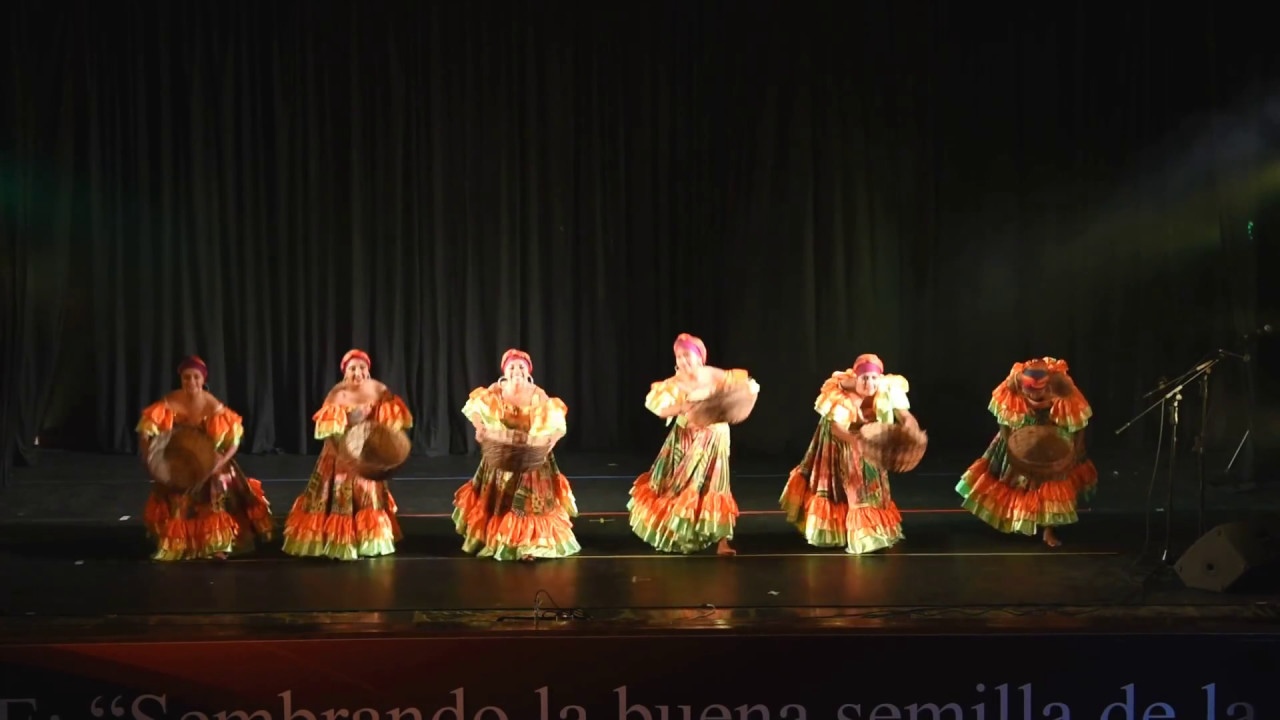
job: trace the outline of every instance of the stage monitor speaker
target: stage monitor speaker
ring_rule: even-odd
[[[1217,526],[1200,537],[1177,561],[1174,569],[1185,585],[1192,588],[1215,592],[1259,590],[1276,580],[1280,566],[1280,548],[1277,548],[1274,529],[1260,523],[1250,522],[1233,522]]]

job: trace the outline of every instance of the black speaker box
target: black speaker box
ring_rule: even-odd
[[[1280,564],[1280,549],[1277,548],[1274,524],[1242,521],[1219,525],[1201,536],[1177,561],[1174,569],[1185,585],[1192,588],[1216,592],[1238,591],[1247,592],[1263,592],[1278,579]]]

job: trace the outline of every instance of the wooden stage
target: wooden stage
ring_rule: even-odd
[[[227,562],[153,563],[138,517],[148,489],[133,457],[46,452],[38,467],[23,468],[0,498],[0,626],[8,639],[178,638],[385,632],[515,631],[616,632],[647,628],[984,628],[1243,627],[1275,622],[1277,596],[1208,593],[1186,589],[1171,571],[1151,561],[1163,544],[1163,507],[1145,513],[1147,482],[1139,467],[1100,464],[1101,486],[1097,503],[1082,510],[1080,523],[1062,530],[1063,547],[1052,549],[1032,538],[1000,535],[957,508],[956,473],[922,469],[894,479],[893,493],[905,516],[906,541],[888,551],[858,557],[809,547],[784,521],[775,503],[785,480],[786,462],[735,462],[733,488],[743,512],[735,542],[737,557],[664,555],[652,551],[629,532],[624,511],[628,489],[648,458],[573,456],[560,457],[583,512],[574,526],[584,551],[576,557],[525,564],[476,559],[462,554],[448,517],[452,492],[469,477],[476,458],[413,458],[393,484],[406,537],[392,557],[349,562],[289,558],[275,544]],[[278,521],[305,483],[313,458],[287,456],[242,456],[247,472],[261,479]],[[1275,490],[1237,494],[1211,489],[1206,524],[1275,511]],[[1181,488],[1175,506],[1177,551],[1197,537],[1193,487]]]

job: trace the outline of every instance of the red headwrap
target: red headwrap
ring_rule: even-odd
[[[340,364],[340,368],[341,372],[345,373],[346,368],[351,361],[358,359],[363,361],[371,369],[372,364],[369,355],[364,351],[357,349],[350,349],[343,357]]]
[[[884,374],[884,364],[880,358],[874,354],[862,354],[856,358],[853,364],[853,370],[856,375],[860,375],[873,371],[880,374]]]
[[[500,364],[500,370],[505,372],[507,365],[512,361],[518,360],[524,362],[530,375],[533,371],[533,364],[529,354],[519,349],[512,348],[507,350],[502,356]]]
[[[673,352],[678,351],[682,348],[689,350],[697,354],[704,364],[707,360],[707,353],[705,345],[701,339],[686,333],[681,333],[677,337],[674,343]]]
[[[208,371],[207,366],[203,360],[198,355],[192,355],[184,359],[178,366],[177,371],[179,375],[183,374],[186,370],[194,369],[200,372],[206,381],[208,377]]]

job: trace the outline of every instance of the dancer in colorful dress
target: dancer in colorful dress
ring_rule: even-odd
[[[199,559],[225,559],[232,552],[252,551],[256,540],[267,541],[274,535],[269,505],[258,480],[247,476],[234,458],[239,448],[243,432],[242,418],[205,389],[208,373],[207,364],[197,356],[189,356],[177,367],[182,386],[143,410],[137,428],[141,456],[148,461],[177,426],[187,426],[203,432],[211,439],[217,454],[213,470],[208,477],[185,490],[175,487],[168,478],[153,476],[150,495],[144,510],[144,525],[157,546],[152,559],[164,561]]]
[[[579,514],[568,480],[559,469],[551,452],[541,466],[521,473],[501,470],[483,458],[472,479],[455,491],[453,519],[457,533],[463,537],[463,551],[500,560],[531,561],[536,558],[563,558],[581,551],[570,521]],[[533,361],[527,352],[511,348],[500,359],[502,378],[491,385],[474,389],[461,411],[475,427],[477,441],[483,441],[488,433],[517,432],[553,444],[567,433],[567,407],[560,398],[550,396],[532,380]]]
[[[362,477],[336,447],[350,427],[367,420],[378,422],[397,432],[412,427],[413,419],[404,401],[371,376],[371,358],[363,350],[352,349],[343,356],[340,367],[344,377],[329,393],[322,406],[313,416],[316,438],[325,442],[307,487],[294,503],[285,525],[283,550],[290,555],[351,560],[392,554],[401,535],[396,517],[397,507],[386,481]]]
[[[736,555],[731,543],[739,510],[730,488],[730,427],[726,422],[700,426],[693,423],[687,415],[696,402],[729,383],[746,383],[755,394],[759,387],[744,369],[724,370],[706,365],[707,353],[704,343],[697,337],[681,333],[674,342],[676,375],[653,383],[645,401],[646,409],[673,425],[651,469],[639,476],[630,492],[628,507],[631,527],[634,533],[657,550],[665,552],[694,553],[716,544],[719,555]]]
[[[1043,541],[1052,548],[1062,545],[1053,528],[1078,522],[1077,501],[1080,496],[1089,497],[1097,487],[1097,470],[1085,454],[1084,431],[1092,415],[1092,409],[1069,375],[1067,362],[1046,357],[1015,364],[1004,381],[994,389],[988,410],[995,416],[999,431],[981,458],[974,462],[963,475],[955,490],[963,499],[962,507],[1000,532],[1033,536],[1043,527]],[[1013,430],[1030,425],[1053,425],[1063,439],[1071,443],[1075,453],[1074,464],[1058,477],[1050,479],[1030,479],[1012,468],[1007,457],[1008,439]]]
[[[813,407],[821,417],[803,460],[792,471],[779,501],[788,521],[796,526],[809,544],[818,547],[844,547],[846,553],[862,554],[890,547],[904,538],[900,511],[892,499],[888,472],[863,456],[858,430],[867,423],[901,423],[917,427],[907,396],[910,384],[901,376],[884,374],[884,363],[874,354],[859,355],[850,369],[833,373],[823,384]]]

